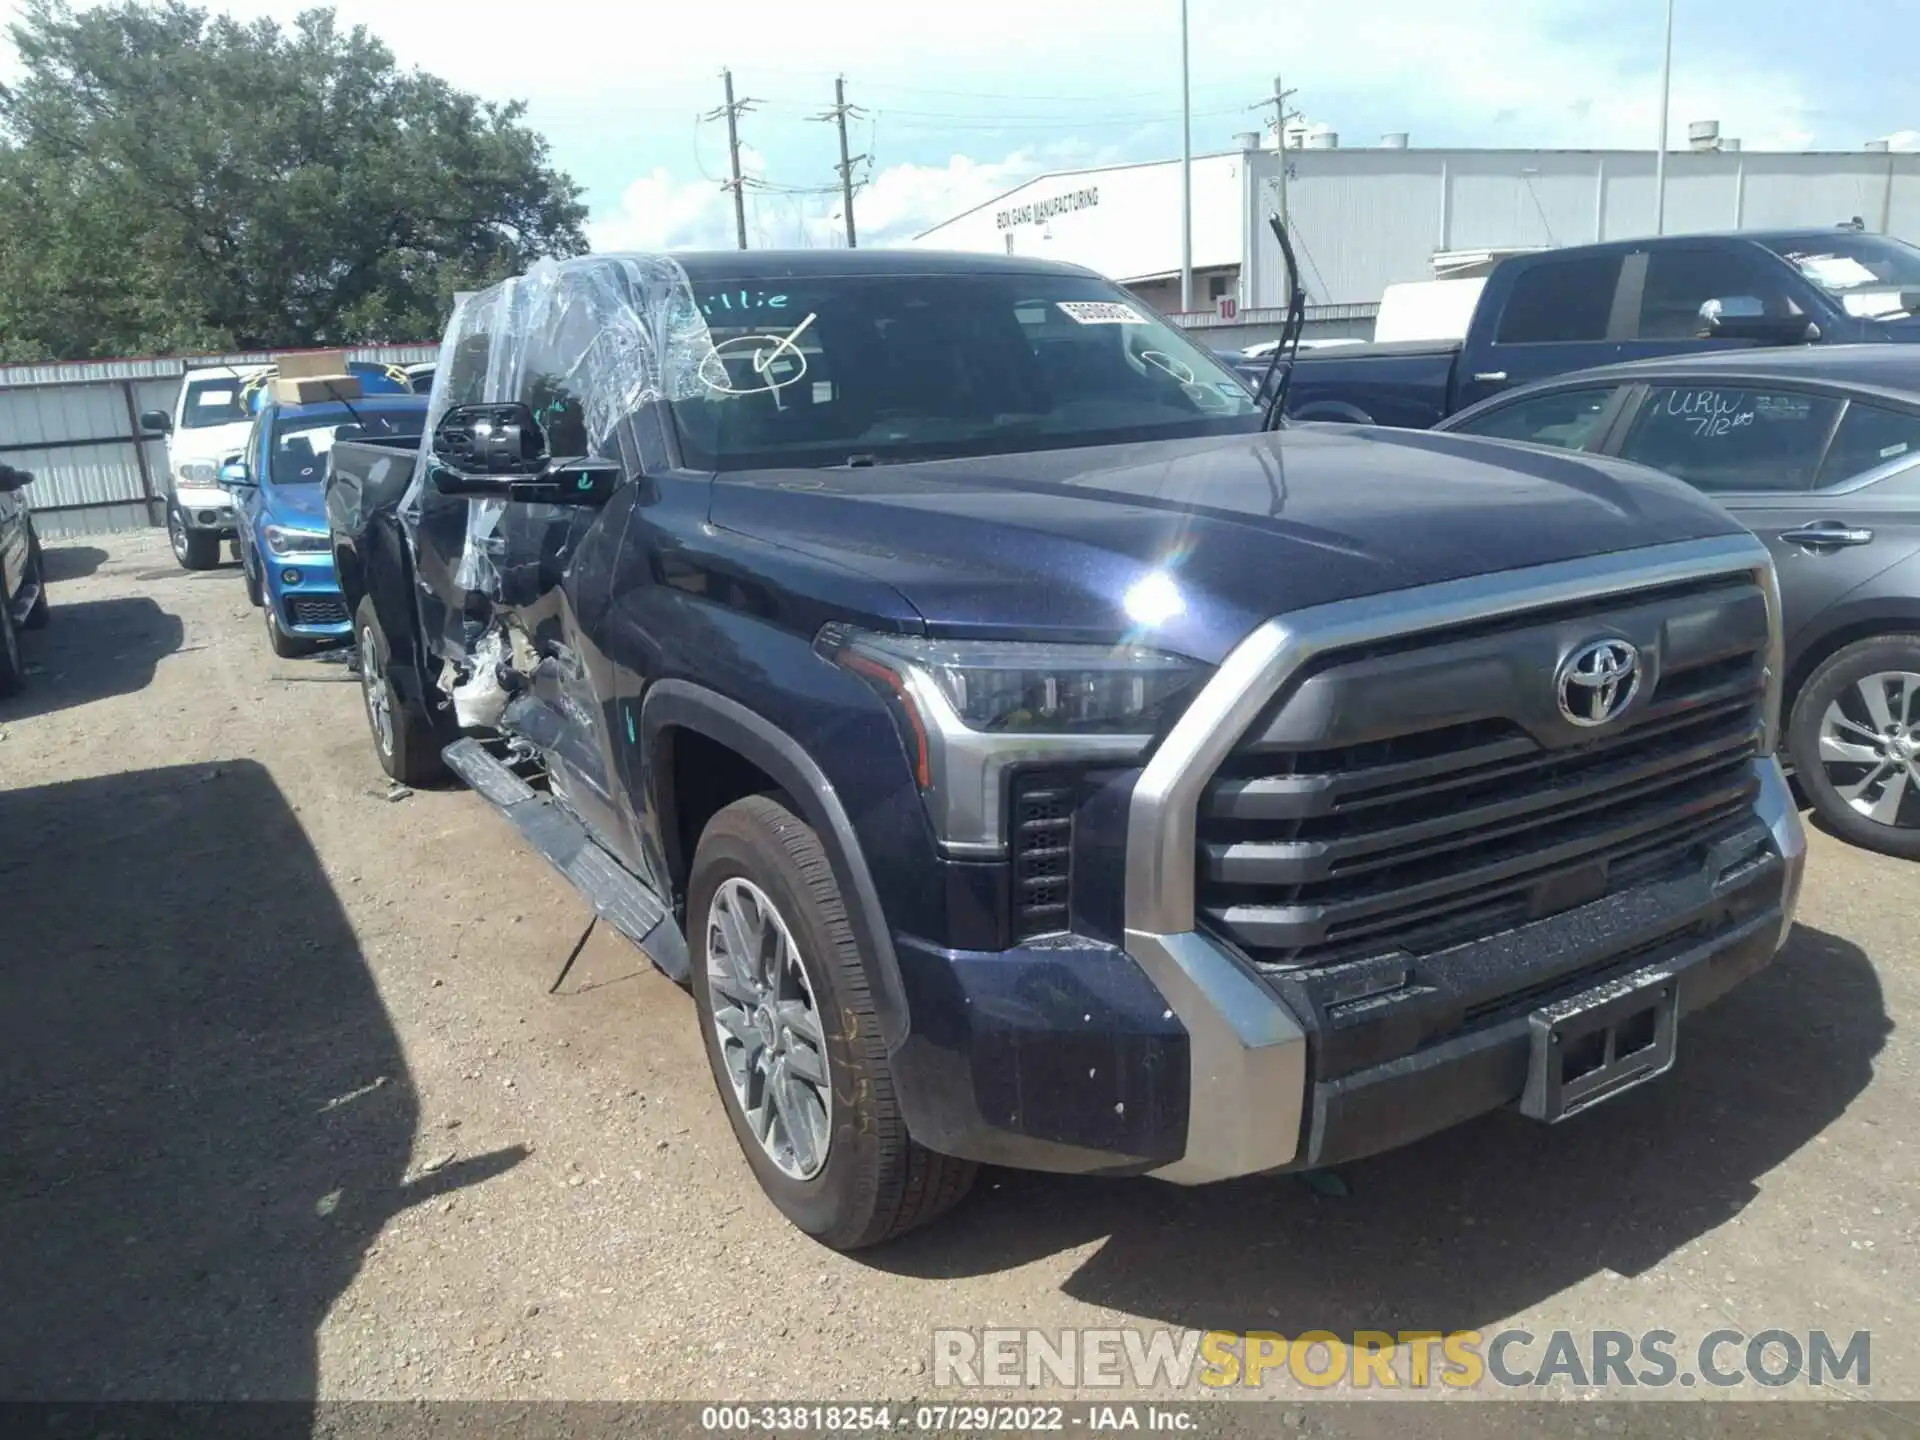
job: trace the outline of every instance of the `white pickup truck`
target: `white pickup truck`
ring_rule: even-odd
[[[207,570],[219,565],[222,540],[233,541],[237,533],[232,497],[216,483],[222,460],[243,450],[254,418],[247,402],[247,389],[271,371],[266,367],[215,366],[188,370],[171,413],[155,410],[141,415],[142,430],[167,437],[169,489],[167,523],[170,544],[180,565],[189,570]]]

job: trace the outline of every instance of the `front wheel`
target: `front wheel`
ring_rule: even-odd
[[[177,504],[169,504],[167,515],[169,541],[177,562],[184,568],[195,572],[215,569],[220,564],[220,539],[216,532],[191,529]]]
[[[414,788],[438,781],[445,773],[439,738],[430,716],[404,699],[390,679],[391,650],[371,596],[364,596],[356,609],[354,623],[359,673],[371,732],[382,767],[391,779]]]
[[[1818,818],[1838,836],[1862,847],[1899,858],[1920,859],[1920,634],[1879,636],[1844,647],[1816,668],[1798,694],[1788,723],[1789,749],[1799,781]]]
[[[767,1197],[798,1228],[836,1250],[853,1250],[889,1239],[942,1215],[963,1197],[973,1181],[976,1165],[929,1151],[912,1140],[902,1119],[863,961],[827,858],[815,832],[775,798],[755,795],[724,807],[708,824],[696,848],[688,900],[695,1002],[717,1088],[744,1155]]]
[[[256,570],[239,551],[238,542],[235,542],[236,558],[242,564],[246,595],[251,605],[256,608],[264,608],[266,602],[261,579]]]

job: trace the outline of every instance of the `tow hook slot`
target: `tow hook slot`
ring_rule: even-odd
[[[1531,1049],[1527,1084],[1520,1105],[1523,1115],[1554,1124],[1666,1072],[1674,1062],[1678,1011],[1678,982],[1669,970],[1655,967],[1539,1009],[1530,1016]]]

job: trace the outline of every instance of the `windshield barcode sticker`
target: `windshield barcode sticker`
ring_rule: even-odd
[[[1080,324],[1147,324],[1147,320],[1129,305],[1115,302],[1056,302],[1057,308]]]

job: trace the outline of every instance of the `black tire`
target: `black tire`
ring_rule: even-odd
[[[265,608],[265,598],[262,582],[257,572],[245,559],[243,555],[235,554],[242,565],[246,593],[250,604],[256,608]]]
[[[266,604],[263,609],[270,645],[275,655],[281,658],[300,658],[312,653],[315,644],[307,639],[287,634],[279,624],[275,604]]]
[[[16,695],[25,687],[25,665],[18,632],[12,617],[12,602],[6,586],[4,574],[0,572],[0,698]]]
[[[377,757],[388,777],[413,788],[441,781],[445,774],[441,738],[430,716],[414,704],[404,701],[389,677],[390,648],[371,596],[364,596],[357,607],[354,620],[354,638],[366,711]],[[384,736],[378,713],[383,700],[389,723]]]
[[[29,630],[40,630],[46,628],[50,620],[50,601],[47,588],[41,547],[36,534],[30,532],[29,551],[29,569],[38,590],[34,604],[22,621],[22,628]]]
[[[177,503],[170,503],[168,509],[168,528],[170,544],[178,563],[189,571],[203,571],[217,568],[220,563],[220,539],[217,533],[189,528]]]
[[[946,1213],[968,1192],[977,1170],[975,1163],[937,1154],[913,1142],[904,1124],[874,1008],[867,971],[828,860],[815,832],[774,797],[754,796],[732,803],[712,817],[698,843],[690,879],[688,910],[696,1007],[714,1079],[741,1149],[767,1197],[795,1226],[834,1250],[851,1251],[896,1237]],[[715,1028],[713,991],[708,981],[713,902],[725,881],[744,878],[770,900],[802,956],[824,1038],[831,1103],[826,1160],[812,1179],[800,1179],[783,1171],[753,1132],[734,1086]]]
[[[1905,761],[1920,742],[1920,634],[1893,634],[1852,643],[1822,662],[1800,689],[1787,724],[1788,748],[1802,792],[1822,824],[1837,836],[1864,848],[1899,858],[1920,859],[1920,761]],[[1868,732],[1880,730],[1866,704],[1861,682],[1886,674],[1914,676],[1917,684],[1906,715],[1895,714],[1898,695],[1888,696],[1888,711],[1899,730],[1875,743]],[[1901,762],[1908,765],[1903,797],[1894,803],[1892,824],[1858,810],[1843,791],[1868,780],[1868,788],[1854,797],[1869,804],[1888,795],[1888,785],[1869,780]],[[1822,758],[1822,724],[1836,706],[1841,720],[1835,736],[1844,743],[1857,742],[1866,762]]]

